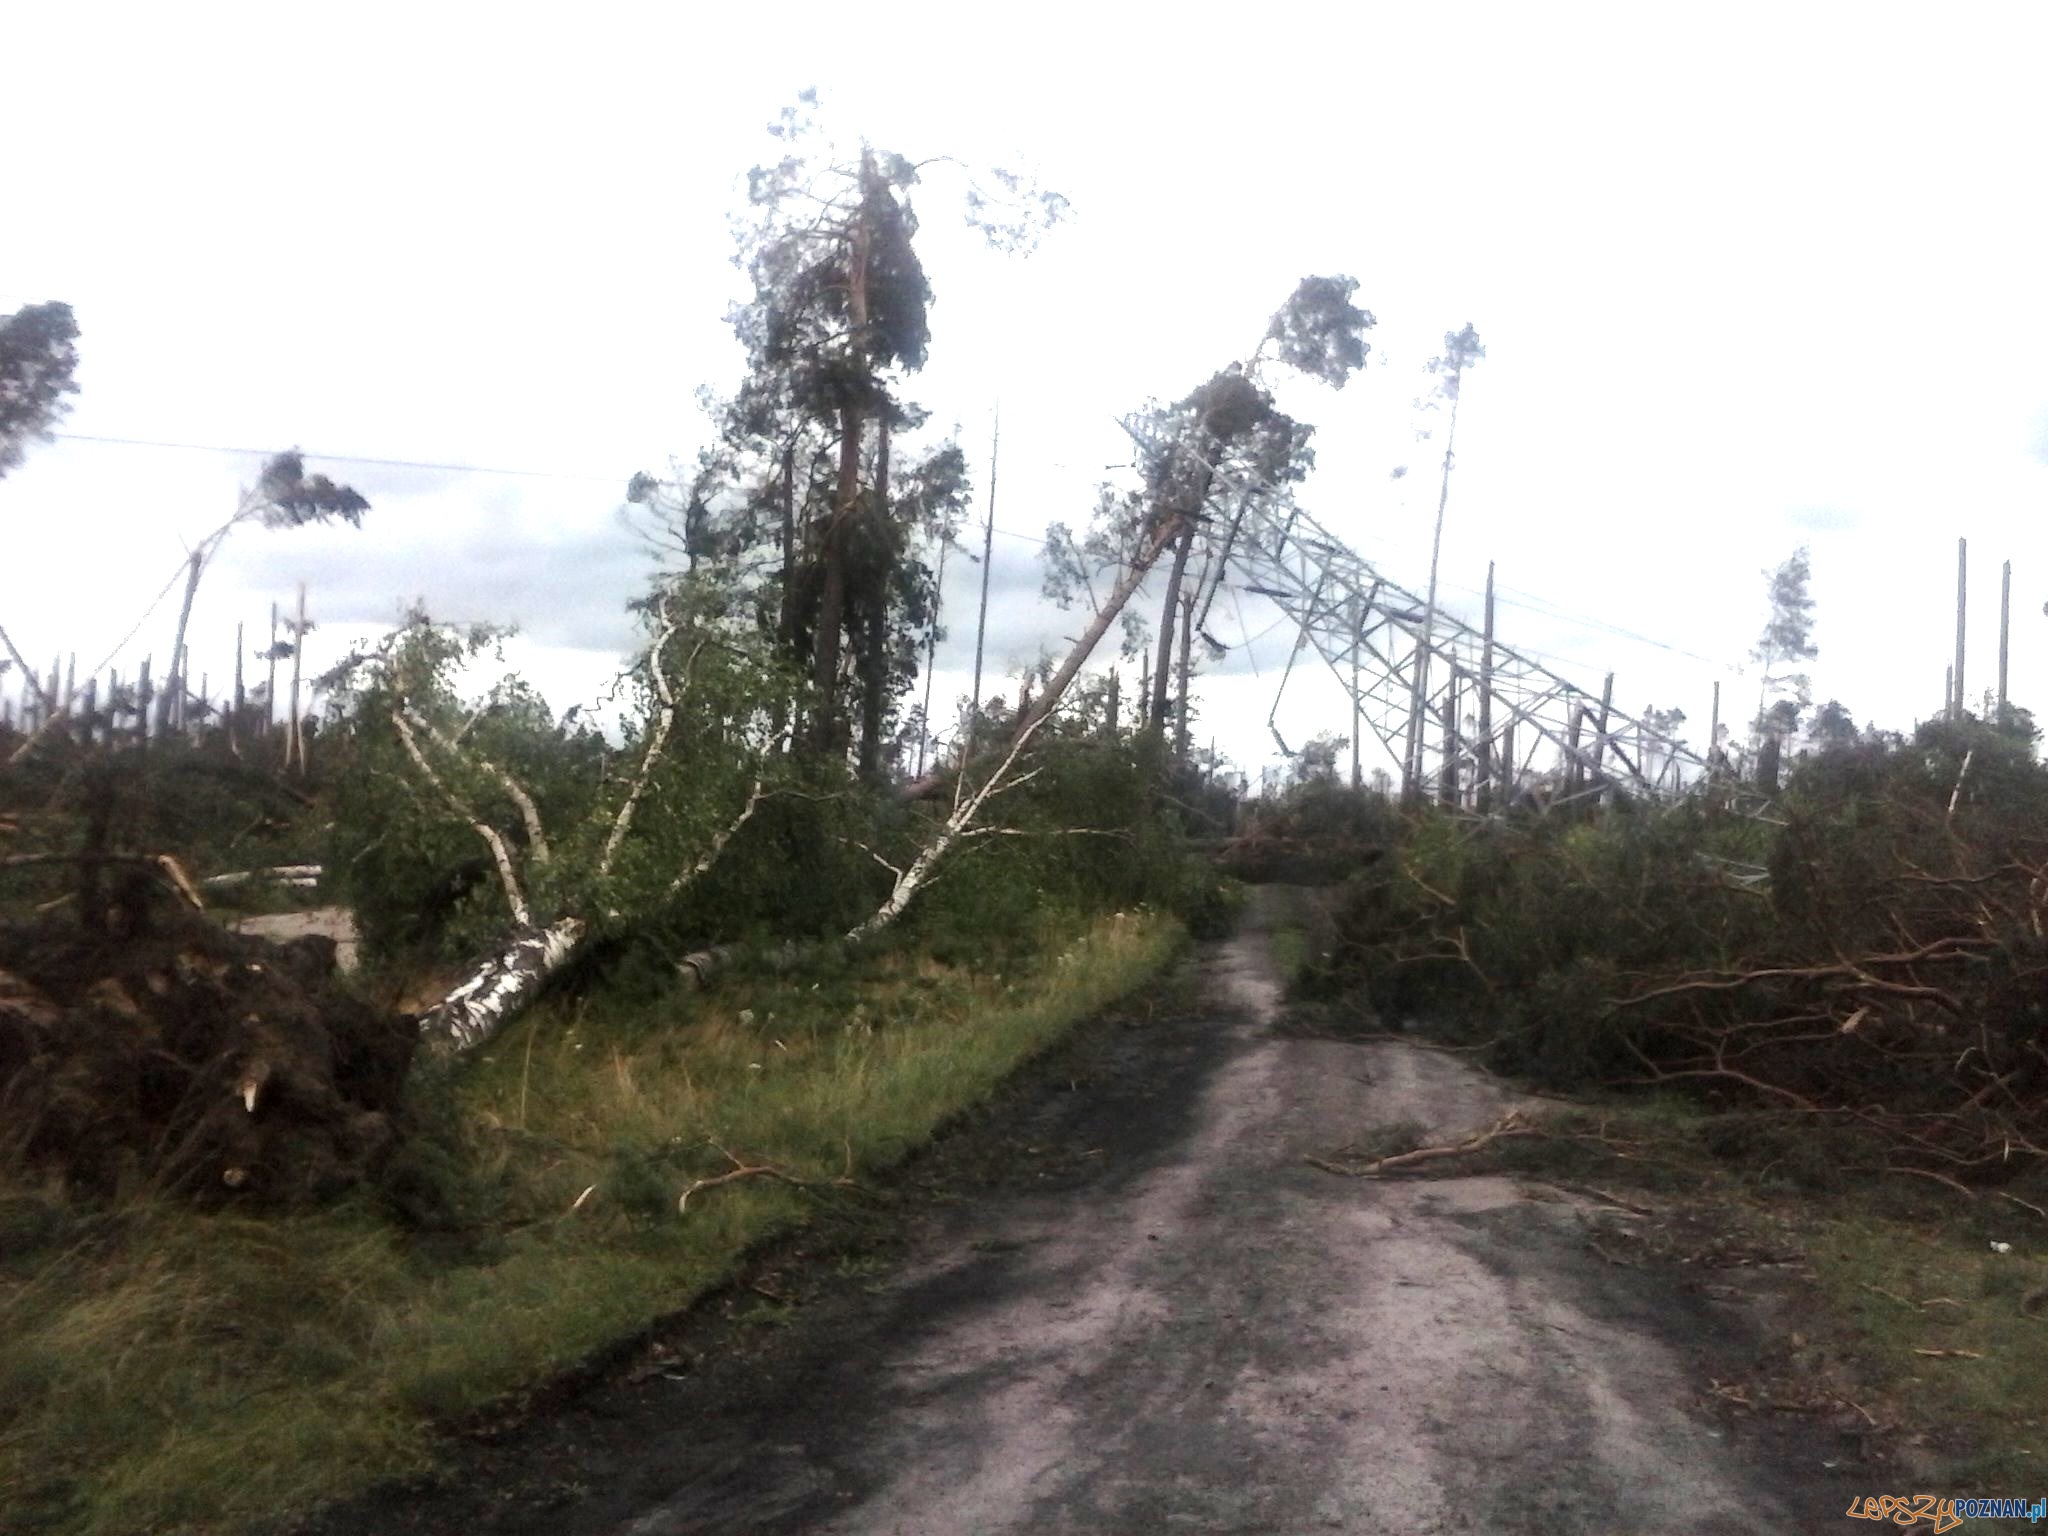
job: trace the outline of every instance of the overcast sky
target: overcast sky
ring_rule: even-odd
[[[1448,605],[1471,614],[1490,558],[1506,590],[1501,632],[1594,688],[1615,669],[1618,704],[1684,707],[1700,738],[1716,677],[1746,716],[1757,682],[1740,670],[1765,616],[1763,569],[1809,543],[1818,609],[1815,693],[1896,728],[1936,711],[1952,644],[1955,537],[1972,540],[1971,695],[1995,678],[1998,562],[2014,561],[2013,696],[2048,707],[2048,276],[2046,7],[1777,4],[1265,7],[886,7],[851,36],[844,7],[655,7],[51,5],[9,13],[0,124],[11,152],[0,221],[0,308],[66,299],[81,323],[81,392],[62,439],[0,483],[0,620],[31,655],[104,653],[253,478],[261,453],[293,445],[374,502],[363,529],[239,532],[201,589],[193,670],[232,671],[233,629],[309,583],[316,665],[423,595],[437,617],[518,621],[529,639],[515,652],[558,709],[597,692],[634,640],[623,606],[647,571],[617,508],[628,475],[692,455],[707,435],[695,392],[736,382],[741,358],[721,318],[741,290],[728,224],[775,110],[814,85],[839,130],[907,154],[1026,165],[1074,211],[1029,260],[992,256],[958,226],[958,185],[937,168],[915,195],[935,304],[931,367],[907,392],[961,431],[984,489],[993,408],[1003,411],[991,662],[1008,671],[1077,626],[1035,599],[1045,523],[1084,520],[1106,467],[1131,457],[1113,418],[1250,352],[1269,314],[1304,273],[1348,272],[1378,319],[1371,372],[1340,395],[1290,391],[1286,402],[1321,428],[1304,505],[1408,587],[1425,583],[1436,482],[1411,403],[1445,331],[1473,322],[1489,355],[1468,380],[1443,561]],[[1203,686],[1203,733],[1255,774],[1273,751],[1264,724],[1292,636],[1249,596],[1210,627],[1239,648]],[[1332,680],[1297,671],[1278,716],[1289,741],[1350,721]],[[938,696],[964,692],[974,591],[953,566]],[[159,606],[119,664],[168,654],[176,594]]]

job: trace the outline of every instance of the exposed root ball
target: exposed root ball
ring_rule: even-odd
[[[118,937],[68,926],[0,927],[0,1143],[30,1166],[57,1173],[81,1193],[104,1193],[137,1180],[199,1200],[235,1199],[287,1205],[327,1197],[371,1177],[398,1137],[403,1088],[416,1037],[407,1020],[372,1008],[333,984],[334,945],[316,937],[279,944],[224,931],[194,913],[152,913],[150,922]]]

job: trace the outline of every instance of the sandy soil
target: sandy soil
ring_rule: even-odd
[[[302,911],[245,917],[233,924],[237,931],[280,942],[309,935],[325,936],[336,940],[336,965],[343,972],[353,971],[358,963],[358,935],[350,912],[346,907],[330,906]]]
[[[968,1533],[1688,1533],[1838,1530],[1857,1475],[1834,1446],[1789,1424],[1727,1424],[1701,1407],[1709,1373],[1729,1374],[1757,1352],[1739,1309],[1657,1273],[1607,1263],[1586,1240],[1597,1215],[1556,1193],[1492,1176],[1404,1182],[1344,1180],[1303,1163],[1389,1121],[1419,1121],[1444,1138],[1489,1124],[1510,1102],[1501,1087],[1450,1056],[1401,1043],[1352,1044],[1286,1037],[1271,1028],[1280,999],[1266,951],[1266,898],[1236,938],[1199,961],[1198,1007],[1171,1017],[1106,1025],[1042,1071],[1027,1095],[944,1145],[915,1177],[932,1197],[881,1277],[853,1284],[844,1259],[799,1261],[749,1277],[755,1293],[799,1303],[776,1329],[683,1330],[614,1368],[608,1381],[480,1447],[445,1486],[390,1494],[338,1512],[324,1530],[556,1532],[675,1536],[699,1532]]]

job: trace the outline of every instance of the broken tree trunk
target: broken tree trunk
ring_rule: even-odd
[[[446,1056],[471,1050],[493,1036],[502,1025],[528,1004],[579,948],[588,928],[580,917],[567,917],[551,923],[517,929],[498,951],[474,967],[465,979],[418,1019],[418,1027],[428,1046]]]

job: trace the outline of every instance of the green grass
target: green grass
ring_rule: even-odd
[[[2010,1226],[2013,1252],[1999,1253],[1980,1235],[1982,1220],[1913,1223],[1861,1213],[1820,1221],[1808,1244],[1808,1255],[1833,1314],[1853,1332],[1860,1358],[1905,1415],[1936,1438],[1951,1466],[1950,1479],[1957,1496],[2004,1496],[2037,1491],[2048,1471],[2048,1314],[2039,1310],[2048,1294],[2048,1246],[2035,1232],[2040,1218],[2015,1210]],[[1923,1350],[1963,1351],[1951,1356],[1919,1354]]]
[[[728,984],[706,998],[676,997],[628,1009],[566,1006],[535,1011],[440,1088],[434,1119],[443,1129],[406,1154],[415,1227],[370,1200],[288,1218],[196,1213],[139,1196],[86,1213],[21,1180],[0,1186],[0,1504],[9,1528],[80,1536],[216,1530],[335,1496],[377,1478],[425,1471],[435,1454],[434,1428],[561,1369],[715,1287],[750,1247],[803,1221],[820,1194],[760,1176],[698,1191],[679,1215],[678,1198],[693,1180],[728,1170],[725,1153],[822,1184],[885,1170],[1076,1023],[1157,976],[1181,942],[1169,918],[1137,913],[1047,932],[1042,957],[993,976],[898,952],[852,968]]]

